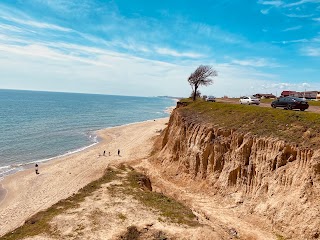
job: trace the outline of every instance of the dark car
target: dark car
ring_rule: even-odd
[[[309,104],[303,99],[295,97],[291,97],[290,96],[286,97],[282,97],[272,102],[271,105],[274,108],[278,107],[282,107],[285,109],[291,110],[294,109],[299,109],[302,111],[303,111],[309,107]]]

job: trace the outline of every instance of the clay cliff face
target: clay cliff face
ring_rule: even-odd
[[[171,115],[168,126],[162,135],[162,148],[158,158],[166,169],[171,169],[171,174],[177,177],[181,176],[188,177],[193,181],[204,182],[214,194],[225,196],[235,193],[241,196],[237,201],[252,213],[263,216],[274,225],[276,230],[288,238],[297,239],[316,239],[320,237],[320,150],[303,149],[272,138],[264,138],[253,136],[249,133],[243,134],[236,130],[224,129],[204,123],[183,115],[177,109]]]

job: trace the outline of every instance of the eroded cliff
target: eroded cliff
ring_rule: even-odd
[[[199,182],[199,186],[205,184],[208,191],[228,201],[231,195],[236,193],[238,197],[234,200],[238,207],[250,214],[255,214],[262,216],[274,226],[275,232],[279,232],[287,238],[298,239],[315,239],[320,238],[320,150],[299,147],[294,144],[290,144],[276,138],[255,136],[249,133],[244,133],[235,129],[222,128],[213,123],[201,121],[195,117],[187,115],[176,109],[171,115],[168,126],[161,136],[161,149],[157,157],[165,170],[177,179]]]

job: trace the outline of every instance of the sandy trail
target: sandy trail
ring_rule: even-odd
[[[158,190],[169,196],[181,201],[194,211],[199,218],[200,222],[209,226],[222,236],[226,235],[226,233],[232,236],[233,229],[237,231],[237,235],[239,239],[264,240],[272,240],[277,239],[276,235],[272,231],[272,227],[257,217],[238,211],[234,205],[224,206],[221,205],[221,199],[218,199],[204,192],[194,191],[199,187],[191,185],[197,185],[197,183],[183,184],[179,184],[171,179],[170,181],[164,177],[163,173],[160,173],[161,166],[156,166],[154,162],[150,163],[150,160],[146,159],[141,162],[137,162],[133,163],[133,166],[138,168],[150,177],[154,186],[158,187]]]
[[[7,177],[1,182],[3,194],[6,190],[7,193],[0,204],[0,236],[16,228],[24,223],[24,221],[39,211],[47,208],[62,199],[66,198],[74,193],[87,184],[101,177],[108,164],[111,163],[147,157],[151,150],[152,146],[152,142],[150,138],[156,135],[156,131],[164,128],[168,118],[165,118],[138,123],[97,131],[102,140],[99,144],[80,152],[67,156],[45,163],[39,164],[39,175],[34,174],[34,169],[26,170]],[[107,152],[106,156],[101,156],[104,150]],[[117,149],[120,149],[120,156],[117,156]],[[107,156],[110,150],[112,156]]]

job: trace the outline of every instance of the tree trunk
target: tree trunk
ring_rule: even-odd
[[[195,88],[193,96],[193,101],[197,100],[196,99],[197,91],[198,86],[195,85],[195,86],[194,90]]]

